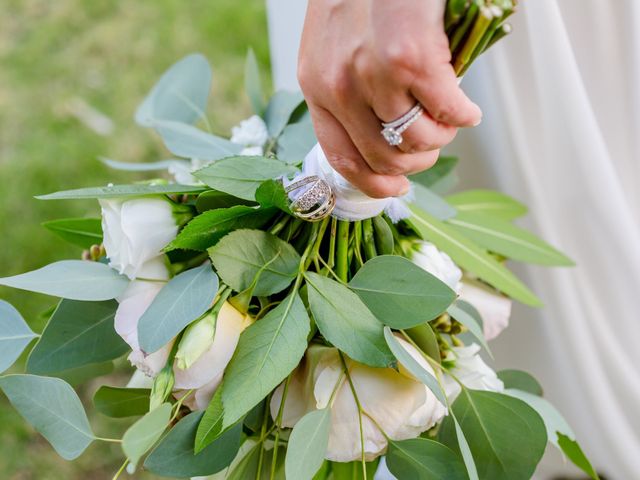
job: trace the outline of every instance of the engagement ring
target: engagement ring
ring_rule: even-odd
[[[383,128],[381,134],[390,146],[399,146],[403,141],[402,133],[408,129],[410,125],[416,121],[424,111],[422,106],[418,103],[406,113],[397,119],[391,122],[382,122],[381,124]]]
[[[329,184],[324,180],[319,177],[314,175],[303,178],[293,183],[286,187],[285,192],[288,194],[297,190],[306,189],[292,201],[290,208],[294,216],[309,221],[319,221],[331,214],[336,204],[336,197]]]

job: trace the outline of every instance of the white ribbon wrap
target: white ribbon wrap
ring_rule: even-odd
[[[410,211],[404,200],[408,197],[398,198],[392,197],[380,199],[372,198],[363,193],[351,184],[330,165],[327,158],[319,144],[316,144],[304,159],[302,174],[293,181],[307,176],[316,175],[327,182],[336,196],[336,205],[332,215],[340,220],[357,221],[375,217],[384,211],[394,223],[410,216]]]

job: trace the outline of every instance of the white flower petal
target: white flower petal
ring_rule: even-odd
[[[230,141],[234,143],[248,147],[251,146],[255,146],[262,147],[268,139],[268,131],[265,123],[262,118],[254,114],[253,116],[240,122],[240,124],[232,128],[232,135]]]
[[[478,281],[466,280],[461,284],[460,295],[461,299],[468,302],[477,309],[483,321],[483,325],[484,335],[487,340],[491,340],[495,338],[508,326],[511,313],[512,304],[512,300]]]
[[[462,272],[455,264],[447,254],[439,250],[432,244],[428,242],[422,242],[419,250],[413,253],[412,260],[415,264],[427,271],[446,284],[455,291],[458,292],[460,287],[460,281],[462,277]]]

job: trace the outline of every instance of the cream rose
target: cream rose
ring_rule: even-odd
[[[460,281],[462,277],[462,272],[451,259],[447,254],[439,250],[432,244],[428,242],[421,242],[419,249],[413,253],[412,260],[415,264],[422,268],[446,284],[457,293],[460,288]]]
[[[504,384],[498,377],[495,371],[485,363],[479,354],[481,347],[474,343],[464,347],[452,347],[452,351],[451,356],[446,360],[454,362],[454,367],[450,369],[452,374],[466,387],[470,389],[500,392],[504,390]],[[451,376],[444,374],[444,383],[445,391],[449,400],[453,402],[461,392],[461,387]]]
[[[487,340],[491,340],[497,337],[509,324],[509,320],[511,313],[512,303],[511,299],[482,283],[477,281],[465,279],[461,285],[460,294],[460,298],[466,301],[475,307],[482,318],[483,324],[484,335]]]

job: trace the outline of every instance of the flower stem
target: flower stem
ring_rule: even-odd
[[[125,469],[129,462],[128,458],[122,465],[119,469],[114,476],[112,480],[118,480],[118,479]]]
[[[266,431],[267,427],[269,411],[270,395],[265,403],[265,408],[261,430],[260,437],[260,442],[263,442],[267,435]],[[260,450],[258,463],[256,475],[256,480],[260,480],[262,475],[262,469],[264,458],[264,447],[262,446]]]
[[[359,428],[360,433],[361,453],[361,459],[363,478],[365,480],[367,479],[367,474],[366,459],[365,450],[364,431],[362,418],[363,410],[356,391],[355,387],[353,383],[343,354],[339,352],[340,358],[343,365],[344,372],[346,376],[356,404],[358,412]]]
[[[365,255],[367,260],[371,260],[373,258],[377,256],[377,252],[375,244],[374,234],[373,229],[373,223],[372,219],[367,219],[362,222],[363,238]]]
[[[344,282],[348,282],[348,269],[349,261],[348,263],[349,247],[349,235],[350,225],[348,221],[341,221],[338,221],[337,234],[336,265],[336,272],[339,278]]]
[[[274,441],[272,462],[270,476],[271,480],[275,479],[275,477],[277,462],[278,446],[281,427],[282,418],[290,381],[292,375],[289,375],[286,380],[284,385],[281,403],[280,404],[276,420],[275,421],[276,431]]]

